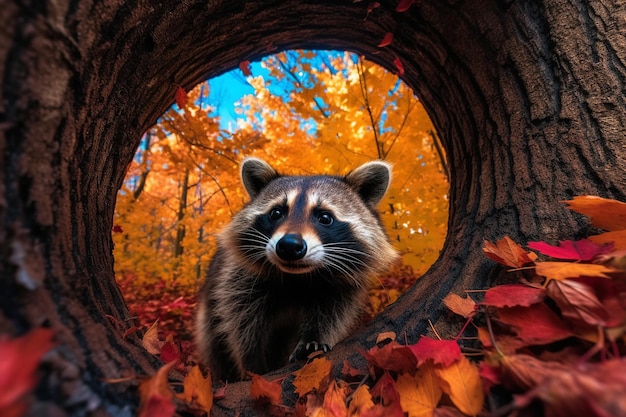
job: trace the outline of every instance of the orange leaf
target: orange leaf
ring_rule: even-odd
[[[459,360],[447,367],[435,366],[435,373],[439,379],[441,388],[450,398],[456,407],[462,412],[468,415],[473,416],[477,415],[482,409],[484,400],[482,381],[479,374],[478,368],[463,355]]]
[[[334,417],[344,417],[347,415],[348,411],[345,403],[346,401],[345,393],[343,389],[337,387],[336,382],[332,380],[329,387],[326,392],[324,396],[323,410],[324,410],[323,416]]]
[[[252,380],[250,391],[252,399],[262,402],[268,402],[274,405],[281,405],[282,401],[282,385],[275,381],[268,381],[259,375],[252,373],[250,373]]]
[[[471,316],[475,314],[475,310],[476,304],[471,298],[467,296],[464,298],[454,293],[450,293],[444,298],[443,302],[449,310],[465,318],[469,318]]]
[[[376,46],[380,47],[384,47],[387,46],[391,44],[393,39],[393,33],[389,32],[387,32],[380,43]]]
[[[194,403],[198,405],[200,409],[209,414],[212,407],[213,401],[212,381],[209,373],[205,379],[198,365],[196,365],[190,370],[188,375],[183,380],[184,392],[178,397],[190,404]]]
[[[485,240],[483,250],[487,257],[503,265],[515,268],[519,268],[528,263],[533,262],[536,256],[533,252],[528,253],[519,245],[507,236],[506,236],[494,244]]]
[[[408,374],[403,374],[399,375],[396,385],[403,411],[408,412],[409,417],[431,417],[442,396],[442,390],[439,385],[439,381],[434,371],[434,367],[431,362],[426,362],[419,368],[420,372],[413,377]]]
[[[583,276],[603,278],[610,279],[610,276],[606,275],[608,273],[618,272],[618,270],[602,265],[565,262],[536,262],[536,273],[541,276],[548,278],[548,280],[561,280],[571,278],[577,278]]]
[[[599,228],[605,229],[609,231],[616,231],[626,229],[626,203],[594,196],[577,196],[572,200],[564,201],[568,206],[572,210],[590,217],[592,225]]]
[[[245,60],[245,61],[240,62],[239,67],[243,74],[243,75],[247,77],[252,75],[250,67],[250,62],[249,60]]]
[[[22,397],[33,389],[37,381],[36,369],[39,365],[42,356],[54,346],[52,339],[54,334],[51,329],[37,328],[15,339],[0,341],[0,415],[16,417],[23,414],[27,406]]]
[[[614,243],[614,251],[626,251],[626,230],[621,230],[619,231],[607,232],[597,235],[589,237],[589,240],[599,245]]]
[[[352,395],[352,399],[350,403],[348,414],[350,416],[358,416],[370,409],[374,407],[372,397],[366,385],[360,385]]]
[[[146,350],[150,353],[154,355],[159,355],[161,352],[161,347],[163,343],[159,340],[158,329],[158,318],[145,333],[142,339],[142,344]]]
[[[187,105],[188,100],[188,96],[186,92],[182,87],[178,86],[175,95],[175,101],[179,108],[182,109]]]
[[[293,373],[295,376],[293,383],[296,393],[301,396],[314,389],[320,390],[319,389],[325,379],[329,377],[332,366],[332,363],[324,357],[314,359],[314,360],[306,364],[299,370]]]
[[[173,401],[174,394],[170,388],[168,382],[168,372],[176,365],[177,361],[173,361],[162,366],[153,376],[142,381],[139,386],[140,399],[140,403],[139,417],[170,417],[174,415],[175,409]]]

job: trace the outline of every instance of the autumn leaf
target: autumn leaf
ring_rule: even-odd
[[[278,406],[282,404],[282,388],[281,384],[275,381],[268,381],[261,376],[253,373],[249,373],[252,379],[250,387],[250,394],[253,400],[263,403],[264,402],[269,402],[270,404]]]
[[[174,415],[175,407],[173,400],[174,394],[170,388],[168,382],[168,372],[176,365],[177,361],[173,361],[162,366],[153,376],[141,381],[139,386],[140,402],[139,417],[170,417]]]
[[[295,377],[293,383],[296,393],[301,396],[314,389],[319,390],[323,382],[329,378],[332,364],[329,360],[324,357],[319,357],[304,365],[301,369],[293,373]]]
[[[213,398],[212,383],[210,374],[205,378],[202,374],[198,365],[195,365],[184,379],[183,383],[184,391],[178,397],[190,404],[197,404],[199,408],[209,414],[213,404]]]
[[[410,349],[420,363],[421,363],[430,359],[436,364],[440,364],[444,366],[448,366],[462,357],[461,350],[456,340],[435,340],[426,336],[422,336],[417,343],[409,346]]]
[[[172,361],[181,359],[181,352],[179,347],[175,341],[173,335],[168,335],[165,342],[162,346],[160,352],[160,357],[162,361],[167,363]]]
[[[186,92],[182,87],[178,86],[176,90],[175,97],[175,101],[179,108],[182,109],[186,107],[188,100],[188,96]]]
[[[395,382],[388,372],[385,372],[375,385],[369,390],[373,398],[380,398],[380,403],[375,405],[366,415],[382,416],[387,417],[404,417],[404,413],[401,406],[400,397],[397,391]]]
[[[483,387],[485,394],[489,392],[490,388],[496,385],[500,385],[502,380],[502,372],[500,367],[490,365],[482,361],[479,365],[479,374],[483,382]]]
[[[150,353],[154,355],[159,355],[161,352],[161,347],[163,342],[159,341],[158,326],[158,318],[150,327],[143,336],[142,340],[142,344],[146,350]]]
[[[368,351],[362,351],[363,355],[368,362],[373,366],[379,369],[399,372],[403,371],[408,372],[415,368],[417,363],[415,356],[407,346],[401,345],[394,341],[393,341],[381,347],[375,346]]]
[[[454,404],[462,412],[471,416],[475,416],[482,410],[484,399],[482,381],[479,374],[478,368],[463,355],[459,360],[447,367],[435,366],[435,373],[439,379],[441,388],[450,398]]]
[[[577,241],[568,240],[560,242],[559,246],[553,246],[543,242],[529,242],[527,246],[546,255],[554,258],[561,259],[583,261],[589,261],[598,256],[611,252],[613,249],[613,244],[608,243],[601,246],[588,239],[584,239]]]
[[[367,9],[367,13],[364,19],[363,18],[364,22],[375,9],[380,7],[380,3],[376,1],[370,1],[368,4]]]
[[[241,62],[240,61],[239,67],[245,77],[248,77],[252,75],[250,67],[250,61],[246,60]]]
[[[545,290],[542,288],[537,288],[529,286],[516,284],[512,284],[508,285],[499,285],[489,289],[485,294],[484,300],[481,304],[489,306],[498,307],[529,306],[540,302],[545,299]]]
[[[408,413],[409,417],[428,417],[433,415],[434,410],[437,406],[443,394],[441,387],[439,385],[439,380],[435,373],[434,367],[430,361],[419,367],[419,372],[412,376],[409,374],[399,374],[396,386],[398,392],[400,396],[400,400],[403,410]]]
[[[626,230],[621,230],[619,231],[607,232],[597,235],[589,237],[589,240],[599,245],[612,244],[616,251],[626,251]]]
[[[416,2],[416,0],[400,0],[395,10],[398,12],[405,12],[409,9],[412,4]]]
[[[487,241],[484,242],[483,250],[486,256],[498,263],[515,268],[520,268],[526,264],[533,262],[536,257],[534,253],[529,253],[507,236],[505,236],[494,244]]]
[[[329,387],[326,391],[324,395],[324,399],[323,406],[324,414],[323,412],[324,417],[345,417],[348,412],[346,405],[346,400],[345,393],[343,389],[339,388],[334,380],[332,380]]]
[[[379,47],[383,47],[387,46],[391,44],[393,40],[393,33],[389,32],[387,32],[381,41],[377,46]]]
[[[476,303],[471,298],[467,296],[463,298],[456,294],[450,292],[443,300],[444,305],[453,312],[465,318],[468,318],[476,313]]]
[[[53,337],[54,333],[51,329],[37,328],[21,336],[10,340],[0,340],[0,414],[4,417],[20,417],[25,412],[28,405],[23,397],[33,389],[37,383],[36,371],[43,355],[54,347]]]
[[[123,233],[123,230],[121,226],[119,225],[114,225],[112,229],[112,232],[115,233]]]
[[[609,314],[600,301],[589,286],[584,283],[577,280],[569,279],[561,281],[551,281],[547,288],[547,293],[557,304],[563,316],[578,321],[594,326],[598,325],[602,326],[606,326],[611,318]],[[619,324],[621,318],[612,324]]]
[[[365,385],[359,385],[352,395],[352,399],[349,406],[348,413],[349,416],[359,416],[368,410],[374,407],[374,403],[371,395],[367,386]]]
[[[564,201],[568,206],[572,210],[590,217],[593,226],[610,231],[626,230],[626,203],[594,196],[576,196],[572,200]]]
[[[528,307],[512,307],[502,308],[497,310],[498,319],[502,322],[515,327],[517,337],[529,345],[545,344],[564,339],[573,335],[563,321],[544,303],[532,305]]]
[[[541,276],[548,278],[548,280],[562,280],[570,278],[577,278],[582,276],[602,278],[610,279],[610,276],[605,275],[609,273],[618,272],[616,269],[602,265],[564,262],[536,262],[536,273]]]
[[[396,69],[396,73],[399,77],[400,76],[404,75],[404,71],[405,72],[403,64],[399,57],[396,56],[393,61],[393,63]]]

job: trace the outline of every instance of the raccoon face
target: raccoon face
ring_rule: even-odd
[[[230,236],[237,235],[235,244],[242,253],[244,262],[253,264],[256,269],[275,268],[286,274],[306,274],[318,270],[325,270],[333,275],[355,276],[358,272],[376,270],[377,256],[383,254],[385,259],[396,258],[374,209],[388,188],[390,177],[390,167],[382,162],[369,162],[344,177],[324,176],[280,176],[271,166],[259,159],[249,158],[243,161],[241,173],[242,181],[252,200],[235,217],[228,232]]]

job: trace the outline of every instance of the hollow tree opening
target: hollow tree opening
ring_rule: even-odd
[[[122,338],[129,316],[114,281],[111,233],[115,196],[143,133],[172,104],[177,84],[187,87],[269,53],[296,48],[353,50],[391,70],[401,61],[406,82],[426,104],[447,153],[452,174],[449,235],[439,260],[412,290],[331,356],[337,367],[358,346],[371,345],[381,330],[393,329],[412,342],[428,329],[428,318],[440,328],[447,323],[440,302],[447,293],[488,286],[498,277],[497,268],[479,252],[484,239],[494,240],[506,234],[519,241],[568,239],[586,234],[590,223],[566,210],[558,201],[587,194],[626,200],[623,131],[626,124],[624,10],[617,1],[571,3],[565,0],[546,0],[538,2],[474,1],[414,2],[404,11],[396,11],[397,2],[380,1],[380,6],[368,11],[368,2],[303,1],[285,2],[239,1],[132,3],[113,0],[105,3],[56,4],[44,8],[9,2],[0,15],[1,88],[0,115],[0,281],[0,330],[15,336],[42,325],[55,329],[58,346],[46,360],[41,381],[30,405],[33,412],[73,415],[126,413],[137,400],[132,390],[102,382],[130,371],[150,374],[158,365],[137,346],[138,340]],[[252,414],[246,383],[232,385],[232,394],[221,406],[222,414]],[[387,32],[395,33],[392,44],[377,48]]]

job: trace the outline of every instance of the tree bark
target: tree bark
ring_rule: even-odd
[[[187,89],[242,62],[290,48],[351,49],[394,71],[398,58],[404,69],[403,77],[425,104],[447,153],[451,177],[449,232],[439,260],[409,292],[360,332],[335,348],[330,357],[339,367],[345,357],[357,364],[356,347],[371,347],[378,332],[392,329],[412,343],[429,330],[428,319],[432,320],[440,333],[451,334],[459,327],[442,314],[441,300],[447,293],[488,287],[501,278],[500,270],[482,255],[482,242],[508,235],[517,241],[571,239],[589,233],[589,222],[567,210],[560,201],[585,193],[626,200],[626,141],[623,134],[626,123],[626,10],[615,0],[581,2],[573,0],[516,1],[494,0],[416,2],[404,13],[395,12],[397,1],[380,1],[381,6],[366,14],[368,2],[325,0],[271,1],[188,0],[183,2],[61,1],[36,3],[10,1],[0,9],[0,275],[0,332],[16,336],[40,325],[56,329],[58,346],[45,360],[40,384],[33,397],[30,415],[131,415],[138,395],[126,385],[102,382],[131,373],[148,374],[160,365],[140,347],[136,336],[122,337],[132,322],[114,279],[111,231],[116,194],[142,135],[173,102],[177,85]],[[215,406],[215,415],[253,415],[246,382],[230,385],[227,397]],[[392,44],[384,48],[376,47],[387,31],[395,34]]]

